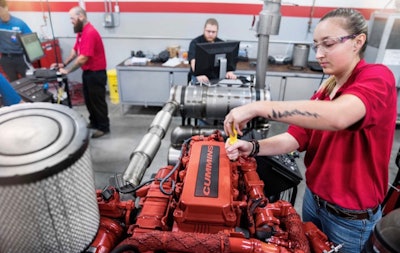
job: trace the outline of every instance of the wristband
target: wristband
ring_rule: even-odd
[[[249,157],[253,157],[257,155],[259,152],[260,146],[258,141],[254,139],[252,140],[251,141],[252,145],[252,149],[249,155]]]

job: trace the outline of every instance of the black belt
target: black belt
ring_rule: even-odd
[[[353,211],[343,210],[328,202],[322,199],[318,196],[314,194],[313,193],[313,197],[319,207],[323,207],[329,212],[340,217],[353,220],[358,220],[369,219],[369,213],[367,210],[361,211]],[[378,211],[379,207],[379,204],[375,207],[368,210],[372,210],[372,214],[374,214]]]
[[[23,55],[24,54],[9,53],[1,53],[2,56],[13,57],[22,57]]]
[[[84,73],[96,73],[105,72],[105,70],[83,70]]]

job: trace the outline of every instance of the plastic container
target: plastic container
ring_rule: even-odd
[[[116,69],[112,69],[107,71],[108,81],[109,87],[109,91],[111,103],[116,104],[120,103],[119,102],[118,82],[117,77],[117,73]]]

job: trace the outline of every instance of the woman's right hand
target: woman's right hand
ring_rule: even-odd
[[[227,155],[230,160],[234,161],[240,156],[249,156],[249,155],[253,148],[253,144],[250,142],[242,140],[237,140],[235,143],[231,144],[230,145],[229,137],[225,143],[225,147]]]
[[[233,108],[225,117],[224,124],[224,129],[225,133],[229,136],[233,134],[233,128],[235,128],[238,134],[241,136],[243,135],[243,132],[241,131],[252,118],[256,116],[255,111],[256,106],[257,108],[256,102],[252,102],[254,103],[247,104],[237,107]]]

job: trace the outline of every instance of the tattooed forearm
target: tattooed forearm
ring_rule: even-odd
[[[272,110],[272,115],[268,115],[270,119],[275,119],[287,117],[298,115],[309,117],[319,118],[318,117],[320,116],[316,113],[313,113],[305,111],[305,112],[300,111],[296,109],[295,110],[289,111],[285,111],[281,112],[274,110]]]

